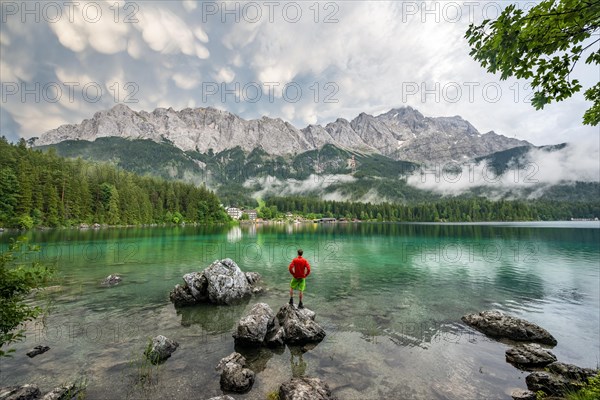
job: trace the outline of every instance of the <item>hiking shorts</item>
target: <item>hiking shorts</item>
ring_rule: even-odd
[[[303,292],[305,290],[306,284],[305,278],[292,278],[291,282],[290,283],[290,287],[293,289],[295,289]]]

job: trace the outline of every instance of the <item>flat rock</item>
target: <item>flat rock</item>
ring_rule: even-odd
[[[557,344],[556,339],[547,331],[543,328],[526,320],[506,315],[498,311],[484,311],[479,313],[466,315],[462,317],[462,321],[489,336],[497,338],[506,338],[517,341],[536,342],[553,346]]]
[[[246,360],[240,353],[234,352],[220,361],[216,369],[221,371],[220,382],[221,389],[225,391],[240,393],[245,393],[251,389],[255,380],[255,375],[253,371],[245,367],[246,365]]]
[[[176,342],[162,335],[158,335],[152,339],[152,342],[149,346],[144,353],[151,363],[158,364],[164,361],[169,358],[174,351],[178,348],[179,344]]]
[[[553,353],[537,344],[525,344],[516,346],[506,350],[506,361],[520,368],[538,367],[542,367],[556,361],[557,359]]]
[[[38,399],[41,393],[39,387],[33,384],[27,384],[19,386],[0,387],[0,400],[31,400]]]
[[[318,378],[311,378],[306,377],[302,378],[293,378],[289,381],[281,385],[279,389],[279,400],[334,400],[336,399],[332,394],[328,384]]]
[[[49,392],[44,395],[40,400],[61,400],[72,399],[76,395],[84,389],[78,387],[73,383],[65,385],[56,388]]]
[[[513,400],[536,400],[537,398],[536,393],[529,390],[517,389],[512,391],[511,396]]]
[[[236,343],[247,344],[255,344],[259,345],[264,342],[268,332],[274,325],[274,312],[266,303],[256,303],[251,309],[249,313],[238,321],[235,332],[233,334]]]
[[[40,354],[42,354],[50,350],[50,347],[46,346],[38,345],[28,352],[25,354],[29,357],[32,358]]]

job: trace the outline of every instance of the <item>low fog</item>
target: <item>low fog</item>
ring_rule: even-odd
[[[535,190],[527,197],[532,198],[541,196],[548,187],[559,184],[566,184],[577,181],[592,182],[600,182],[600,147],[598,141],[590,141],[586,143],[573,143],[558,151],[546,151],[542,149],[535,148],[515,162],[511,163],[508,169],[500,176],[496,176],[491,168],[484,162],[478,164],[472,163],[435,165],[422,168],[407,178],[407,184],[420,189],[432,191],[439,194],[452,196],[461,194],[474,189],[484,189],[487,196],[493,198],[497,198],[516,193],[523,190]]]

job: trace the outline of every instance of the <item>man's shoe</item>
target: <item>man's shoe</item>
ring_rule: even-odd
[[[294,304],[293,299],[293,297],[291,297],[289,301],[289,305],[293,305]]]
[[[304,307],[302,302],[300,302],[298,306],[299,309],[303,309]]]

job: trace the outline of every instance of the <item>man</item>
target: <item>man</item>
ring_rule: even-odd
[[[305,278],[310,274],[311,270],[310,266],[307,260],[302,257],[303,253],[303,249],[298,249],[297,252],[298,256],[294,259],[292,261],[289,266],[289,271],[293,276],[290,285],[290,297],[289,304],[293,306],[293,301],[294,289],[297,289],[299,292],[299,302],[298,306],[300,309],[304,308],[302,300],[303,300],[303,292],[306,286]]]

